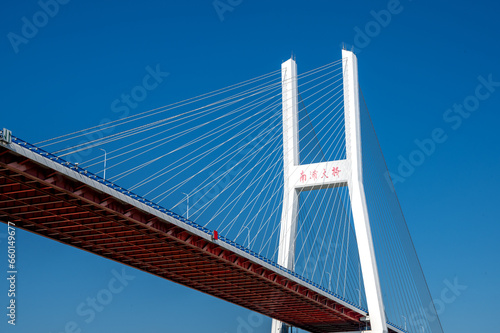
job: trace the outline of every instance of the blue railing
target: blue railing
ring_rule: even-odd
[[[386,322],[388,326],[389,325],[403,332],[407,332],[406,330],[401,327],[398,326],[388,321]]]
[[[125,189],[114,183],[88,171],[57,156],[16,137],[12,136],[12,142],[13,142],[38,154],[69,169],[77,172],[112,189],[141,202],[149,206],[191,226],[208,234],[212,234],[212,231],[193,222],[167,209],[156,204],[151,201]]]
[[[209,235],[213,235],[213,231],[190,220],[130,191],[125,189],[114,183],[84,169],[40,148],[12,135],[12,141],[20,146],[30,150],[40,155],[69,169],[77,172],[114,190],[151,207],[176,219]],[[249,249],[223,236],[219,236],[219,240],[240,250],[270,265],[299,279],[304,282],[321,290],[326,293],[331,295],[360,310],[367,312],[367,310],[337,294],[306,278]]]

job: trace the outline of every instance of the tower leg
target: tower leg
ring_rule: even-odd
[[[283,119],[283,144],[284,188],[280,232],[278,256],[278,264],[291,270],[294,269],[295,240],[297,226],[298,192],[291,180],[292,173],[294,172],[294,166],[299,165],[298,128],[298,102],[297,79],[297,68],[296,63],[292,58],[286,62],[282,64],[282,97]],[[282,322],[273,319],[272,326],[272,333],[284,333]]]
[[[375,254],[372,237],[370,224],[363,184],[362,153],[360,123],[359,88],[358,81],[357,58],[351,51],[342,50],[344,81],[344,101],[346,146],[346,156],[351,165],[351,172],[348,183],[353,219],[355,230],[362,274],[363,278],[369,314],[371,331],[375,333],[388,333],[387,325]]]

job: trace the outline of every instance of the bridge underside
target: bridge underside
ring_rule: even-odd
[[[312,332],[336,332],[359,331],[361,326],[360,319],[363,315],[337,302],[237,253],[221,246],[218,242],[194,234],[84,183],[76,180],[0,145],[0,222],[11,221],[21,228],[184,285]]]

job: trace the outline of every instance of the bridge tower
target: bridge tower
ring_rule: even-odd
[[[346,159],[340,160],[310,164],[300,164],[299,155],[298,120],[298,100],[297,67],[295,60],[291,59],[282,64],[282,93],[283,129],[284,192],[279,244],[278,264],[294,271],[295,242],[297,226],[298,201],[300,192],[342,186],[348,187],[360,261],[368,308],[371,333],[388,333],[387,325],[369,219],[363,183],[359,93],[357,59],[353,52],[342,50],[346,155]],[[306,176],[316,170],[318,175],[326,171],[335,170],[335,177],[312,179]],[[273,318],[272,327],[272,333],[283,333],[283,323]]]

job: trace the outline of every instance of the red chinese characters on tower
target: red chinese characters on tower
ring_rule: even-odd
[[[307,181],[307,177],[303,170],[302,170],[300,175],[300,179],[299,179],[302,183]]]
[[[310,179],[317,180],[318,178],[318,174],[317,170],[313,170],[315,171],[311,171],[310,174]]]
[[[321,178],[329,178],[327,175],[327,170],[325,169],[323,169],[323,173]]]
[[[339,167],[333,167],[332,172],[332,176],[334,176],[338,177],[341,170],[339,170]]]

